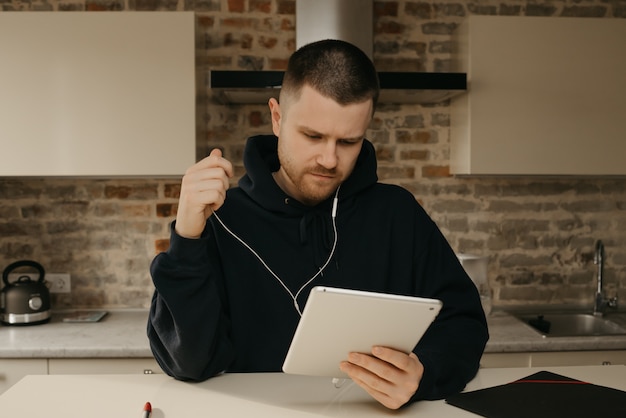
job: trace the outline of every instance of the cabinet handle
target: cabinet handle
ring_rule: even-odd
[[[148,374],[152,374],[154,373],[152,369],[144,369],[143,372],[143,374],[150,375]]]
[[[610,361],[602,361],[602,363],[600,364],[605,365],[610,365],[613,363]]]

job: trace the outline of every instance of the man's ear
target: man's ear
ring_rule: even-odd
[[[272,124],[272,128],[274,135],[279,136],[281,120],[281,112],[280,105],[275,98],[270,98],[268,103],[270,111]]]

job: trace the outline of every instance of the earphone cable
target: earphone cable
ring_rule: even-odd
[[[335,252],[338,239],[338,236],[336,224],[336,219],[338,200],[339,186],[335,194],[331,215],[332,224],[334,236],[332,248],[328,258],[326,261],[313,276],[302,285],[295,295],[289,288],[254,249],[236,234],[228,228],[215,211],[211,211],[213,215],[224,229],[226,231],[252,253],[272,276],[276,279],[292,298],[295,308],[299,315],[302,316],[302,311],[298,303],[297,299],[303,290],[323,272],[330,262]]]

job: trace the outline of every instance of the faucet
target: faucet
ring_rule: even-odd
[[[594,316],[603,316],[607,308],[611,308],[616,309],[618,304],[618,297],[608,298],[604,297],[603,284],[604,256],[604,246],[602,241],[598,240],[595,247],[594,264],[597,264],[597,288],[593,312]]]

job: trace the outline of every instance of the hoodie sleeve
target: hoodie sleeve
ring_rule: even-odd
[[[172,224],[170,246],[168,250],[156,256],[151,265],[151,273],[155,289],[150,309],[147,331],[151,349],[157,362],[166,373],[180,380],[203,381],[225,370],[232,361],[232,354],[231,344],[228,338],[229,320],[225,313],[223,291],[221,287],[221,269],[218,260],[211,258],[214,241],[208,237],[197,239],[187,239],[177,235]]]
[[[424,374],[417,391],[412,400],[425,399],[441,399],[451,394],[460,392],[478,371],[480,359],[488,339],[488,331],[485,316],[477,289],[461,265],[450,246],[434,223],[429,220],[430,226],[427,240],[420,245],[422,249],[416,259],[417,272],[420,277],[420,293],[442,300],[443,307],[441,312],[418,344],[414,351],[424,366]]]

